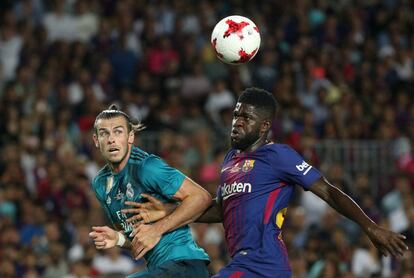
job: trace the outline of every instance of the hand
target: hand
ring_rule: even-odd
[[[372,242],[381,253],[386,256],[391,255],[395,257],[403,256],[404,251],[406,251],[410,248],[403,242],[406,238],[404,235],[398,234],[383,228],[379,226],[374,226],[376,227],[368,229],[367,234]]]
[[[96,248],[99,249],[106,249],[110,248],[115,247],[119,237],[118,232],[112,229],[107,226],[98,226],[96,227],[92,227],[93,231],[89,233],[89,237],[91,237],[94,242]]]
[[[171,213],[175,208],[175,204],[166,204],[162,202],[156,198],[148,194],[142,193],[141,195],[146,198],[150,202],[141,203],[126,201],[125,205],[136,207],[135,208],[123,209],[122,212],[126,214],[129,213],[134,215],[126,220],[127,222],[140,221],[142,220],[145,223],[149,223],[154,222],[163,218],[167,215]]]
[[[160,241],[162,234],[155,225],[150,225],[142,223],[134,224],[134,229],[130,235],[131,237],[134,236],[132,243],[132,249],[136,260],[140,259]]]

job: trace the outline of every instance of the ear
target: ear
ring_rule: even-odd
[[[129,133],[128,139],[128,143],[131,144],[133,144],[135,139],[135,132],[131,130]]]
[[[99,143],[96,133],[94,133],[93,136],[93,140],[96,147],[97,148],[99,148]]]
[[[262,133],[266,133],[270,130],[271,126],[271,122],[268,120],[264,120],[261,126],[260,132]]]

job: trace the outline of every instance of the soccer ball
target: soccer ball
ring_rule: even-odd
[[[250,61],[255,56],[259,49],[261,40],[259,30],[253,21],[245,17],[236,15],[232,15],[222,19],[216,25],[213,30],[211,37],[211,44],[215,51],[218,58],[222,61],[229,64],[242,64]]]

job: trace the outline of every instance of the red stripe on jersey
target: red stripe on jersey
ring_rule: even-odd
[[[239,278],[243,276],[244,274],[244,272],[238,271],[234,272],[228,277],[231,278]]]
[[[281,186],[270,193],[266,203],[264,216],[263,220],[263,224],[268,224],[273,208],[276,199],[277,199],[279,192],[280,194]]]

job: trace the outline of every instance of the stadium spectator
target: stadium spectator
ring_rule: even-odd
[[[401,188],[400,175],[413,189],[414,103],[413,49],[414,7],[407,1],[229,1],[154,1],[0,0],[0,146],[2,153],[0,164],[0,276],[23,277],[25,270],[18,258],[26,254],[33,254],[37,245],[29,240],[35,235],[42,235],[48,222],[41,219],[53,219],[65,236],[59,239],[68,268],[67,277],[100,275],[91,267],[91,260],[98,254],[85,247],[85,258],[72,262],[68,260],[69,250],[78,243],[83,223],[105,224],[105,220],[87,186],[85,178],[91,179],[103,163],[90,141],[90,130],[97,112],[112,102],[121,103],[123,109],[140,115],[148,128],[136,139],[159,155],[174,151],[170,159],[183,158],[176,163],[190,176],[213,181],[211,171],[215,150],[202,144],[227,147],[229,143],[220,139],[230,131],[231,109],[212,106],[215,123],[205,111],[208,100],[215,99],[214,83],[223,79],[226,92],[226,104],[247,86],[262,84],[274,92],[284,108],[272,129],[272,139],[291,144],[314,165],[323,169],[339,162],[346,184],[363,174],[368,176],[371,195],[366,201],[381,222],[386,222],[392,212],[405,222],[398,226],[410,239],[414,220],[410,209],[395,199],[398,189],[411,196],[414,192]],[[236,13],[251,17],[259,27],[262,35],[262,47],[252,62],[239,67],[229,67],[216,59],[210,45],[210,33],[215,23],[224,16]],[[296,275],[307,275],[316,260],[321,240],[308,233],[300,234],[293,220],[294,248],[289,247],[293,264],[301,266]],[[149,52],[157,41],[166,41],[166,64],[149,68]],[[391,261],[391,275],[402,278],[413,274],[411,253],[401,261]],[[341,225],[337,228],[353,250],[361,249],[358,232],[348,225]],[[219,258],[210,265],[212,274],[227,263],[228,257],[219,243],[207,243]],[[61,262],[44,260],[51,267],[30,268],[30,273],[40,276]],[[202,138],[187,131],[199,123],[210,138]],[[344,256],[345,268],[340,270],[344,277],[352,277],[351,258]],[[293,203],[298,206],[304,198],[299,190]],[[81,195],[69,193],[77,186],[84,187]],[[184,100],[182,93],[197,99],[197,104]],[[320,227],[322,222],[305,217],[305,222],[309,221]],[[343,188],[360,197],[355,188]],[[297,213],[291,210],[285,223]],[[195,64],[198,72],[195,77],[191,71]],[[360,140],[370,140],[359,149]],[[379,260],[379,268],[386,268],[386,264]],[[172,128],[174,135],[163,138]],[[342,245],[343,241],[336,239],[334,245]],[[73,177],[80,178],[80,184],[74,183]],[[197,88],[197,98],[193,93],[191,88]],[[38,255],[34,260],[43,260],[44,256]],[[164,149],[165,140],[170,146]]]

